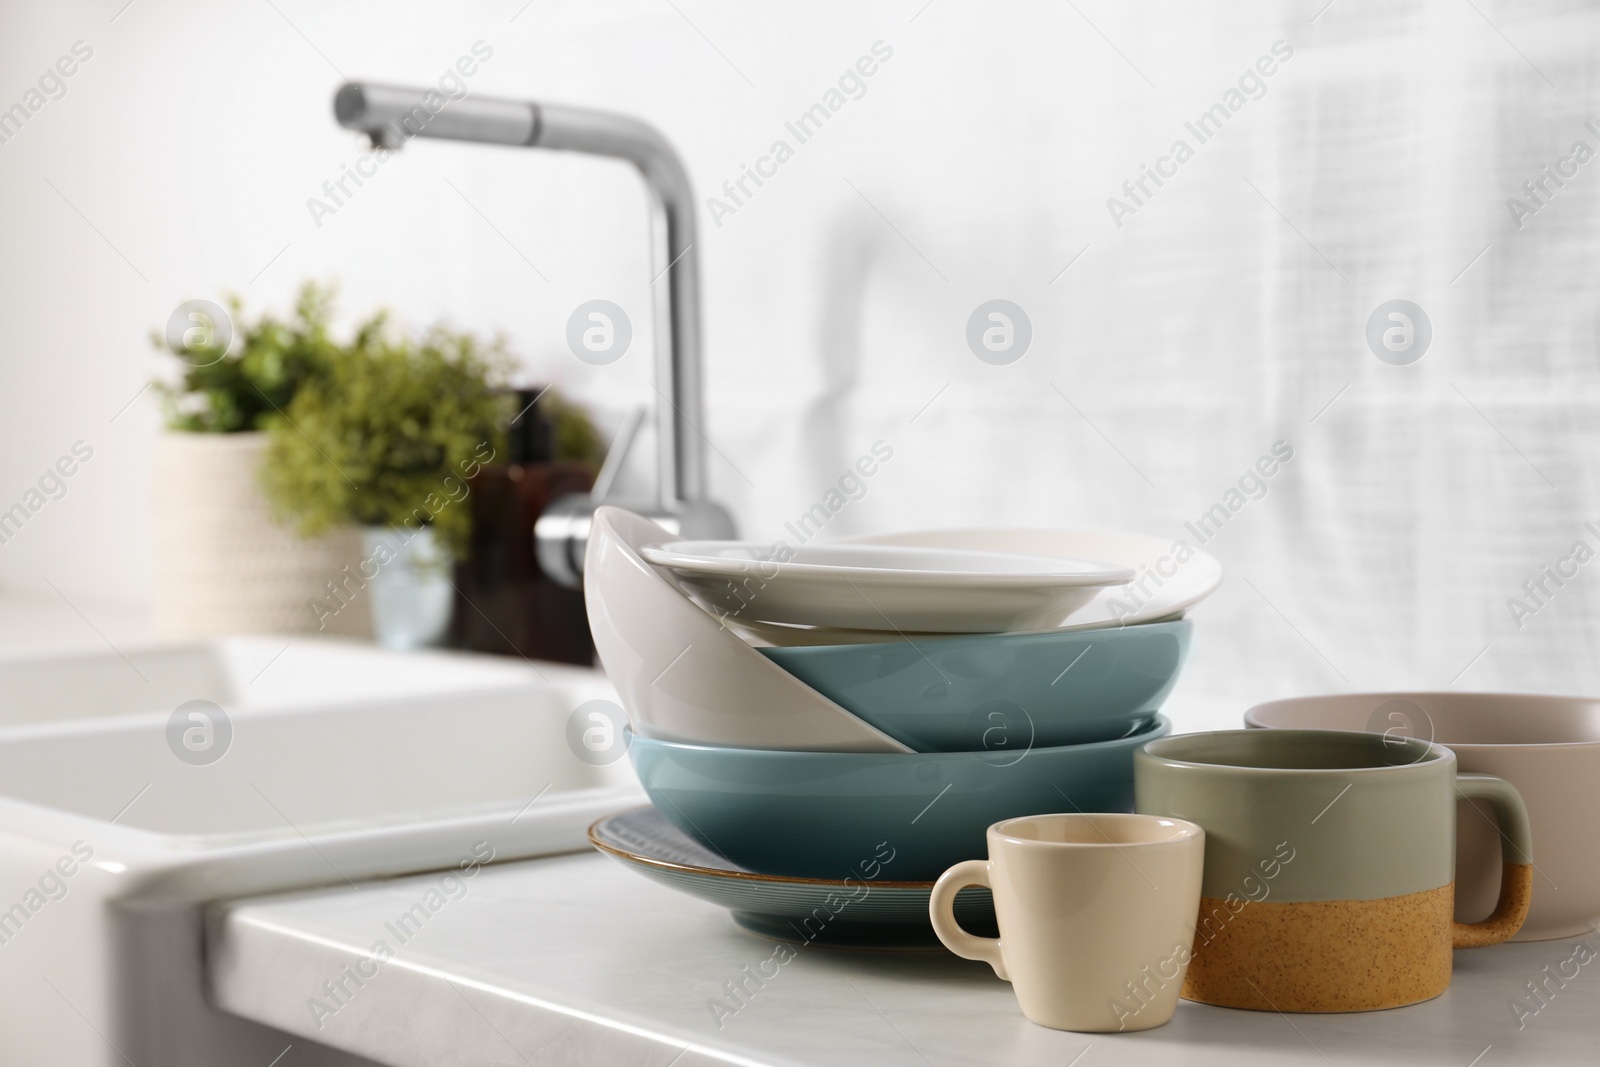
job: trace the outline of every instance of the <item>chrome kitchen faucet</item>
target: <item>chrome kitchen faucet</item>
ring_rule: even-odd
[[[535,535],[540,564],[554,579],[572,587],[581,585],[583,560],[594,508],[611,502],[642,514],[686,538],[726,538],[735,535],[730,513],[707,497],[702,405],[699,276],[693,194],[689,178],[675,150],[655,128],[629,116],[589,109],[474,96],[447,100],[434,89],[395,87],[356,82],[344,84],[334,97],[335,116],[341,125],[367,134],[375,145],[396,149],[415,136],[579,152],[625,160],[637,167],[650,193],[652,250],[658,492],[648,501],[607,500],[606,496],[633,434],[619,433],[591,495],[558,497],[537,521]],[[431,110],[425,104],[430,96],[444,103]]]

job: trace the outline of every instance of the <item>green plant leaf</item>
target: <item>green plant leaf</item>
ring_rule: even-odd
[[[242,301],[235,295],[228,300],[238,334],[227,351],[199,347],[189,352],[179,381],[154,383],[163,399],[168,427],[174,430],[211,433],[244,432],[265,429],[265,420],[288,407],[302,384],[323,370],[336,347],[329,338],[328,324],[333,302],[333,289],[308,281],[299,292],[293,317],[287,324],[266,315],[248,324],[242,317]],[[156,347],[165,351],[165,339],[158,333],[151,337]]]
[[[483,466],[505,459],[505,425],[511,415],[512,398],[497,387],[510,363],[502,341],[485,342],[468,333],[435,327],[415,340],[394,332],[381,314],[363,324],[349,347],[329,346],[320,372],[302,379],[291,403],[263,420],[270,438],[261,474],[263,488],[275,511],[311,537],[344,523],[415,529],[431,525],[445,550],[458,559],[464,554],[471,528],[468,480]]]

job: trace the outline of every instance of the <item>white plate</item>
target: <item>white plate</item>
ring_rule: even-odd
[[[851,538],[833,544],[884,544],[1099,559],[1135,569],[1136,578],[1125,586],[1102,589],[1067,621],[1064,617],[1038,629],[1079,630],[1166,620],[1178,616],[1210,595],[1222,581],[1223,569],[1217,558],[1184,542],[1116,531],[1064,529],[969,528],[965,529],[916,531]],[[728,620],[751,644],[777,646],[868,643],[902,639],[896,634],[836,627],[802,627],[763,623],[738,617]]]
[[[866,723],[787,672],[691,602],[674,583],[642,559],[639,552],[671,539],[669,531],[635,514],[612,506],[595,510],[585,564],[585,591],[587,614],[598,655],[633,726],[642,735],[666,740],[734,747],[859,752],[907,752],[911,749]]]
[[[756,542],[718,541],[680,541],[641,550],[646,561],[669,570],[702,604],[717,615],[758,621],[898,632],[1000,632],[1050,627],[1087,603],[1101,588],[1126,583],[1135,576],[1132,568],[1104,562],[1053,555],[887,544],[815,544],[774,555],[774,546]]]
[[[724,617],[722,621],[726,627],[756,647],[797,647],[916,642],[944,637],[972,636],[958,633],[902,633],[831,627],[812,627]],[[1075,624],[1017,633],[1068,632],[1077,630],[1106,628],[1117,624],[1098,623],[1080,626]],[[1130,620],[1126,625],[1172,622],[1184,618],[1183,611],[1153,619]]]

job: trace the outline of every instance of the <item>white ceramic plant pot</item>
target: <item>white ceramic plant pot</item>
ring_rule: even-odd
[[[370,609],[358,599],[345,603],[333,595],[362,560],[361,539],[355,527],[310,540],[274,520],[256,479],[268,438],[262,433],[215,434],[168,432],[159,435],[154,448],[152,493],[153,563],[152,627],[159,636],[189,638],[234,634],[315,632],[362,637],[372,635]]]
[[[386,648],[403,650],[437,645],[443,640],[451,618],[455,588],[450,578],[450,562],[429,526],[417,529],[369,526],[361,528],[363,559],[360,574],[366,581],[365,593],[370,598],[372,624],[377,642]]]

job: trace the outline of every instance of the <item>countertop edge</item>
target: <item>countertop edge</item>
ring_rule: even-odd
[[[720,1063],[740,1067],[793,1067],[788,1060],[754,1059],[571,1006],[520,994],[472,976],[465,968],[449,973],[418,961],[395,957],[378,966],[370,948],[346,939],[264,921],[251,914],[251,900],[213,904],[205,913],[208,997],[217,1008],[296,1036],[397,1067],[435,1067],[442,1060],[430,1047],[441,1034],[481,1031],[486,1023],[523,1063],[609,1062],[680,1067],[709,1067]],[[267,957],[275,961],[272,987],[260,983],[256,965]],[[308,992],[296,1002],[281,994],[285,984]],[[320,990],[322,1007],[333,1006],[331,1015],[313,1006],[311,992]],[[438,996],[441,981],[455,989],[454,998]],[[377,968],[377,975],[358,985],[360,974]]]

